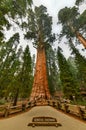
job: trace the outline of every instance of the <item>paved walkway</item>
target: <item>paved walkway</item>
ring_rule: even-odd
[[[0,130],[34,130],[32,129],[37,130],[57,130],[55,129],[62,130],[86,130],[86,124],[80,121],[75,119],[72,117],[70,117],[60,112],[59,112],[53,108],[49,106],[37,106],[39,107],[35,107],[33,108],[29,111],[19,115],[9,118],[1,120],[0,121]],[[46,126],[42,126],[34,127],[35,128],[26,125],[30,122],[31,122],[32,117],[34,117],[35,116],[49,116],[57,118],[57,120],[63,125],[60,127]]]

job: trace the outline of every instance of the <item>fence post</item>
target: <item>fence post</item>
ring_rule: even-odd
[[[22,105],[22,111],[26,111],[26,103],[23,102]]]
[[[8,117],[10,108],[8,107],[10,106],[6,106],[5,109],[4,116],[5,118]]]
[[[84,119],[84,111],[79,107],[81,106],[78,106],[79,114],[81,119]]]
[[[57,109],[61,110],[61,102],[58,102],[57,105]]]
[[[69,105],[65,103],[64,102],[65,113],[68,113],[69,112],[68,107],[69,109]]]

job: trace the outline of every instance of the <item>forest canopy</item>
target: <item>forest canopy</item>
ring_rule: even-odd
[[[76,1],[72,7],[67,6],[55,12],[57,16],[56,26],[58,26],[55,28],[60,28],[58,33],[54,32],[53,31],[53,25],[55,21],[53,21],[53,16],[51,16],[48,12],[48,8],[43,5],[37,6],[34,5],[34,0],[1,0],[0,3],[0,91],[0,99],[4,98],[7,99],[11,99],[14,103],[15,106],[16,104],[18,99],[21,98],[29,98],[32,88],[34,76],[35,58],[36,60],[35,55],[31,56],[30,43],[34,46],[36,50],[44,47],[45,48],[46,56],[46,63],[47,69],[48,81],[50,92],[52,96],[54,95],[55,91],[62,91],[64,94],[64,96],[72,100],[72,97],[75,96],[77,101],[78,97],[80,97],[80,101],[82,99],[83,95],[81,95],[81,90],[83,87],[85,91],[86,89],[86,49],[85,51],[86,45],[86,10],[83,10],[83,12],[80,12],[80,7],[85,4],[85,0],[76,0]],[[64,53],[64,45],[69,50],[70,54],[67,59]],[[18,30],[11,32],[14,34],[12,35],[10,34],[10,30],[12,30],[14,26],[17,26]],[[27,43],[27,45],[25,45],[24,42],[22,47],[21,40],[21,31],[22,33],[23,41]],[[6,39],[6,34],[4,33],[9,33],[10,37],[9,39]],[[76,47],[81,44],[80,48]],[[82,48],[84,49],[80,51],[81,47]],[[39,44],[41,41],[41,45]],[[84,55],[81,54],[84,53]]]

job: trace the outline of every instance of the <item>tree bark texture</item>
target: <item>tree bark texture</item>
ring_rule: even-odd
[[[76,35],[76,36],[81,43],[82,43],[85,48],[86,48],[86,40],[81,34],[77,32]]]
[[[36,65],[34,79],[32,90],[30,98],[30,101],[40,99],[40,98],[43,99],[50,99],[50,93],[48,85],[47,72],[46,65],[46,61],[45,48],[43,47],[38,47],[37,52],[37,56]]]
[[[16,91],[16,92],[13,105],[14,106],[18,105],[17,104],[18,97],[19,93],[19,87]]]
[[[76,36],[80,42],[82,45],[83,43],[83,45],[86,49],[86,39],[77,31],[75,29],[71,24],[72,23],[68,23],[68,25],[72,31],[73,32],[77,35]]]

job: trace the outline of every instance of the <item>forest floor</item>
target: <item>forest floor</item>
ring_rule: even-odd
[[[28,126],[28,122],[29,123],[31,122],[33,117],[42,116],[47,116],[56,118],[58,122],[62,124],[62,126],[60,126],[59,125],[58,130],[70,130],[68,129],[75,130],[86,130],[86,123],[82,122],[81,121],[74,118],[59,111],[58,111],[55,109],[49,106],[38,106],[33,108],[27,112],[14,116],[13,117],[1,120],[0,121],[0,130],[31,130],[33,129],[38,130],[42,129],[43,130],[52,130],[52,129],[54,130],[58,127],[52,126],[37,126],[33,128],[34,127]]]

